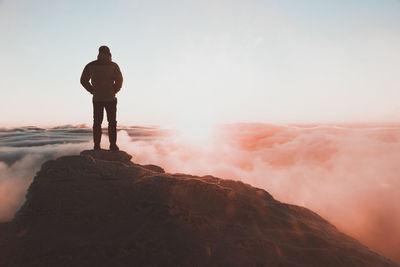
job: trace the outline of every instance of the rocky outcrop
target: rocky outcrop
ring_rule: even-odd
[[[153,165],[141,166],[130,161],[131,156],[124,152],[96,151],[84,151],[78,156],[69,156],[46,162],[36,176],[28,191],[25,203],[17,213],[13,221],[2,228],[7,228],[7,234],[2,234],[0,265],[5,266],[364,266],[399,266],[393,262],[373,252],[352,238],[341,233],[327,221],[308,209],[279,202],[265,191],[237,181],[225,180],[210,176],[199,177],[190,175],[165,173],[162,168]]]

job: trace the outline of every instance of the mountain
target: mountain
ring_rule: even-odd
[[[99,151],[82,151],[80,155],[63,157],[44,163],[28,190],[25,202],[12,221],[0,225],[0,266],[285,266],[374,266],[400,266],[394,262],[370,250],[356,240],[340,232],[331,224],[317,214],[305,208],[278,202],[268,192],[237,181],[225,180],[210,176],[201,177],[185,174],[166,174],[162,168],[154,165],[141,165],[131,162],[131,156],[123,152]]]

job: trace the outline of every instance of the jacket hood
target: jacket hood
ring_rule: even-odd
[[[97,59],[103,61],[111,61],[111,53],[110,55],[101,53],[99,53]]]

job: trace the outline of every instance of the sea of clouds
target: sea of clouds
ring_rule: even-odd
[[[400,161],[400,126],[392,125],[347,125],[343,126],[323,125],[298,126],[257,124],[234,124],[219,126],[202,138],[192,139],[171,131],[164,131],[154,128],[131,127],[120,130],[118,137],[120,148],[133,155],[133,161],[140,164],[149,163],[161,166],[168,172],[190,173],[196,175],[212,175],[223,178],[239,180],[264,189],[280,201],[307,207],[324,217],[344,232],[354,237],[371,248],[400,262]],[[43,162],[64,155],[78,154],[82,150],[91,148],[91,130],[84,127],[59,127],[50,129],[26,128],[0,130],[0,221],[11,220],[13,215],[23,202],[26,190]],[[103,136],[102,147],[107,147],[107,137]]]

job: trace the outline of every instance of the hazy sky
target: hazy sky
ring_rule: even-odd
[[[312,0],[240,1],[230,0],[168,1],[164,0],[108,1],[0,0],[0,53],[1,125],[42,125],[90,123],[92,114],[91,97],[78,82],[84,65],[96,58],[98,47],[104,44],[110,46],[114,61],[119,64],[125,79],[124,86],[119,94],[118,121],[122,124],[152,124],[224,122],[333,122],[400,121],[400,0]]]

